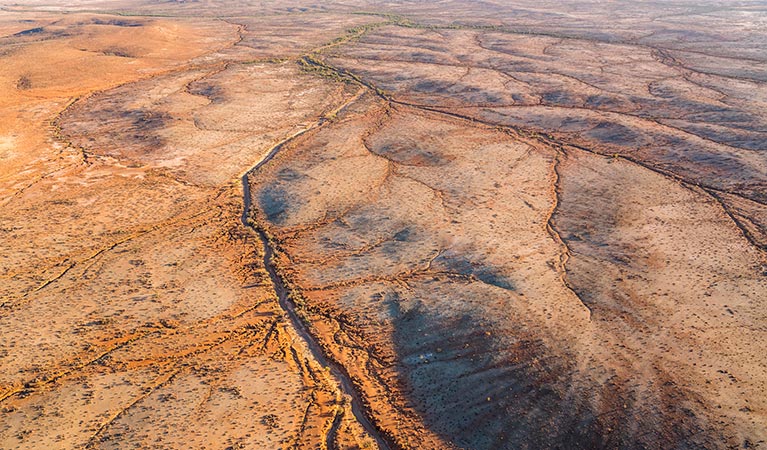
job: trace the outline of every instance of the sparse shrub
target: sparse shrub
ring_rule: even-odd
[[[261,423],[272,429],[278,428],[278,417],[274,414],[268,414],[264,416],[263,416],[261,420]]]
[[[32,88],[32,85],[31,80],[27,75],[23,75],[17,80],[16,87],[19,90],[27,90]]]

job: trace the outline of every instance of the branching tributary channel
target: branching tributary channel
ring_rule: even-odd
[[[253,229],[258,235],[264,248],[264,265],[271,279],[280,306],[289,318],[296,333],[305,343],[315,360],[321,365],[329,368],[338,385],[342,392],[351,398],[351,410],[357,421],[376,442],[380,449],[390,450],[391,446],[369,419],[363,408],[362,398],[355,389],[348,373],[340,364],[326,357],[318,343],[296,311],[296,306],[291,299],[285,283],[277,271],[273,259],[275,251],[273,246],[264,230],[250,223],[249,219],[251,208],[251,193],[248,176],[269,162],[288,143],[299,136],[323,124],[326,120],[322,118],[310,127],[296,133],[272,147],[262,159],[242,176],[244,208],[241,220],[245,227]],[[338,415],[334,420],[328,433],[327,448],[333,448],[332,442],[340,424]],[[339,111],[358,98],[358,94],[336,111]]]

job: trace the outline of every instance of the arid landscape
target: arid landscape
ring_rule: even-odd
[[[764,1],[410,0],[274,0],[0,0],[0,449],[767,449],[767,5]]]

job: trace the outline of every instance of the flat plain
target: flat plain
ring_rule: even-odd
[[[417,449],[767,449],[767,5],[762,1],[405,1],[352,0],[304,1],[19,0],[0,7],[0,448]]]

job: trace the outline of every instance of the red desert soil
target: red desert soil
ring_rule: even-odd
[[[684,449],[767,448],[767,28],[764,2],[639,2],[469,1],[381,2],[374,0],[303,2],[97,0],[73,2],[0,2],[0,391],[0,449],[94,448],[327,449]]]

